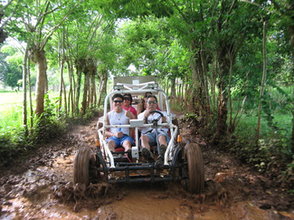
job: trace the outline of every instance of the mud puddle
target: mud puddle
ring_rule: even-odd
[[[293,206],[293,198],[284,193],[281,187],[273,188],[271,181],[253,172],[248,168],[239,164],[231,158],[203,145],[203,151],[205,163],[206,182],[205,191],[202,195],[192,195],[185,192],[179,184],[120,184],[110,185],[106,183],[92,184],[86,189],[72,183],[74,154],[79,147],[81,142],[91,145],[94,140],[94,127],[96,120],[92,124],[78,127],[66,138],[50,146],[46,146],[42,149],[26,164],[22,164],[10,170],[1,170],[0,185],[0,219],[124,219],[219,219],[251,219],[255,220],[264,219],[294,219]]]
[[[166,219],[215,219],[221,220],[234,219],[251,219],[255,220],[262,219],[278,219],[279,214],[277,213],[264,211],[256,207],[251,202],[239,202],[228,208],[215,204],[200,204],[190,199],[178,198],[175,196],[168,195],[170,192],[160,190],[148,189],[129,189],[126,197],[120,201],[116,201],[109,205],[99,208],[98,211],[99,215],[106,219],[107,217],[111,217],[115,219],[147,219],[145,220],[153,219],[157,220]]]

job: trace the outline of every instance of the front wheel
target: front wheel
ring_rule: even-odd
[[[186,187],[189,192],[198,194],[202,192],[204,188],[204,166],[202,153],[201,149],[198,144],[194,143],[188,143],[185,147],[185,159],[187,164],[186,167],[187,174],[188,178],[185,182]]]
[[[92,177],[92,168],[93,160],[95,160],[95,157],[92,156],[94,155],[89,147],[84,147],[80,149],[79,149],[75,156],[74,163],[74,183],[77,183],[84,184],[87,186],[89,185],[90,181],[90,174]]]

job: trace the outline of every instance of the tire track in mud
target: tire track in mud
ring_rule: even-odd
[[[205,163],[205,190],[203,194],[197,195],[192,195],[186,192],[177,184],[118,184],[110,185],[106,183],[92,184],[87,187],[72,184],[73,172],[73,160],[75,152],[79,147],[88,145],[93,147],[94,143],[96,119],[86,125],[77,126],[66,135],[61,137],[53,142],[43,146],[35,152],[27,161],[15,162],[11,168],[5,170],[1,169],[0,188],[0,219],[274,219],[294,219],[293,208],[293,200],[277,188],[271,188],[271,182],[264,177],[251,171],[248,167],[241,165],[230,156],[219,152],[206,144],[199,136],[191,133],[195,131],[187,122],[181,125],[181,133],[201,145]]]

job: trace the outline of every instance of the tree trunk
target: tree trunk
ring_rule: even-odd
[[[60,111],[62,107],[62,99],[63,89],[64,81],[63,77],[64,63],[63,59],[61,58],[62,59],[61,63],[60,72],[60,84],[59,97],[59,101],[58,112],[60,116]]]
[[[176,96],[177,96],[177,100],[180,101],[184,100],[182,98],[182,83],[180,82],[178,82],[177,85],[178,90]]]
[[[80,92],[81,82],[82,74],[79,69],[78,71],[77,69],[77,77],[76,90],[76,94],[75,107],[75,111],[77,115],[79,112],[79,106]]]
[[[103,101],[107,91],[107,79],[108,75],[106,70],[102,70],[101,73],[100,77],[99,92],[98,106],[100,106],[102,101]]]
[[[175,84],[176,80],[175,77],[172,77],[170,81],[171,83],[171,94],[170,95],[174,98],[176,98],[176,84],[175,86],[176,82]]]
[[[68,115],[68,111],[67,100],[67,92],[66,87],[63,79],[63,90],[64,96],[63,94],[64,100],[64,111],[66,115]]]
[[[262,100],[264,93],[266,78],[266,68],[267,64],[266,49],[266,21],[264,21],[263,24],[263,43],[262,47],[263,55],[263,71],[262,78],[260,86],[260,94],[258,108],[258,118],[256,132],[256,144],[257,144],[260,137],[261,116],[262,102]]]
[[[44,111],[44,99],[45,93],[47,86],[47,79],[46,75],[47,67],[47,63],[45,55],[45,51],[43,49],[41,50],[34,50],[33,53],[34,59],[37,63],[38,71],[37,75],[36,92],[36,113],[39,117]]]
[[[63,106],[64,104],[64,112],[67,116],[68,115],[68,111],[67,98],[67,94],[64,78],[64,60],[62,61],[61,72],[61,96],[60,98],[62,101],[62,96],[64,100],[63,104],[64,102]],[[62,108],[62,102],[61,100],[60,107],[61,110]]]
[[[88,107],[88,101],[89,87],[89,83],[90,75],[89,73],[85,73],[84,76],[84,84],[83,93],[82,108],[82,112],[83,116],[85,114]]]
[[[74,86],[73,70],[73,66],[70,61],[67,61],[68,70],[69,84],[69,88],[68,105],[68,112],[72,113],[71,114],[72,117],[75,111],[74,99],[75,95],[74,93],[74,89],[72,88],[74,88],[73,84]]]
[[[169,95],[170,89],[169,82],[170,84],[168,77],[166,80],[166,86],[165,91],[167,95],[168,97]]]
[[[210,103],[210,99],[208,85],[208,75],[207,71],[208,67],[208,55],[204,52],[205,50],[203,47],[203,42],[201,42],[201,49],[199,57],[200,57],[201,63],[201,86],[202,90],[201,90],[203,98],[202,107],[203,105],[203,111],[206,113],[203,115],[207,116],[210,116],[211,110]]]
[[[23,84],[23,124],[25,131],[26,137],[28,133],[27,122],[27,77],[28,59],[28,47],[26,47],[24,58],[23,67],[23,78],[22,76]]]
[[[91,104],[93,107],[96,106],[97,102],[96,88],[96,84],[95,80],[96,82],[95,78],[96,79],[95,75],[97,74],[93,73],[91,76]]]
[[[95,60],[91,59],[89,59],[88,62],[89,81],[89,85],[88,90],[89,88],[88,101],[88,106],[94,106],[96,101],[95,98],[96,94],[95,77],[97,74],[97,68]]]
[[[191,101],[193,112],[197,114],[198,115],[200,115],[199,102],[200,96],[198,91],[200,87],[198,77],[198,73],[196,63],[196,58],[193,57],[190,66],[191,64],[192,74],[192,88]]]
[[[226,86],[224,82],[220,82],[218,87],[219,89],[218,102],[218,106],[217,125],[217,131],[216,136],[218,141],[226,136],[227,128],[227,103],[228,99],[227,95]]]
[[[176,81],[175,77],[173,77],[170,79],[171,87],[170,85],[171,91],[170,95],[171,101],[171,102],[173,105],[176,101]]]
[[[182,80],[180,82],[179,94],[180,94],[179,98],[180,100],[184,100],[184,93],[183,95],[184,91],[184,84]]]
[[[214,65],[214,69],[212,71],[212,77],[210,78],[211,92],[211,99],[212,107],[213,111],[216,111],[217,109],[217,98],[216,87],[217,73],[219,69],[218,67],[217,56],[218,55],[215,55],[213,61]]]
[[[192,96],[192,105],[195,113],[200,116],[203,116],[203,119],[208,119],[207,115],[208,116],[210,116],[210,112],[211,112],[208,92],[207,73],[207,56],[203,50],[197,46],[195,41],[193,41],[191,45],[191,48],[194,54],[191,60],[190,67],[191,65],[192,73],[192,81],[193,85]]]
[[[30,128],[33,128],[34,122],[34,116],[33,105],[32,90],[31,76],[30,69],[30,59],[28,59],[27,62],[28,79],[29,91],[29,96],[30,112]]]
[[[231,54],[229,57],[230,62],[229,73],[228,92],[229,108],[230,112],[229,117],[229,122],[228,131],[231,135],[235,130],[235,124],[233,118],[233,114],[234,110],[233,107],[233,103],[231,93],[231,85],[233,68],[234,56],[233,58]]]
[[[225,138],[227,134],[227,115],[228,111],[227,107],[228,99],[229,86],[228,81],[228,77],[230,73],[230,69],[234,62],[235,58],[236,52],[234,49],[234,44],[226,40],[222,42],[220,42],[220,49],[218,54],[219,72],[219,78],[218,87],[219,91],[218,98],[218,106],[217,123],[216,140],[217,142],[222,139],[226,139]]]

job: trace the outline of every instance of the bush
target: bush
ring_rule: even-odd
[[[24,129],[12,129],[14,130],[9,130],[0,134],[0,160],[3,165],[9,164],[9,161],[13,160],[16,156],[22,154],[32,147],[25,134]]]

